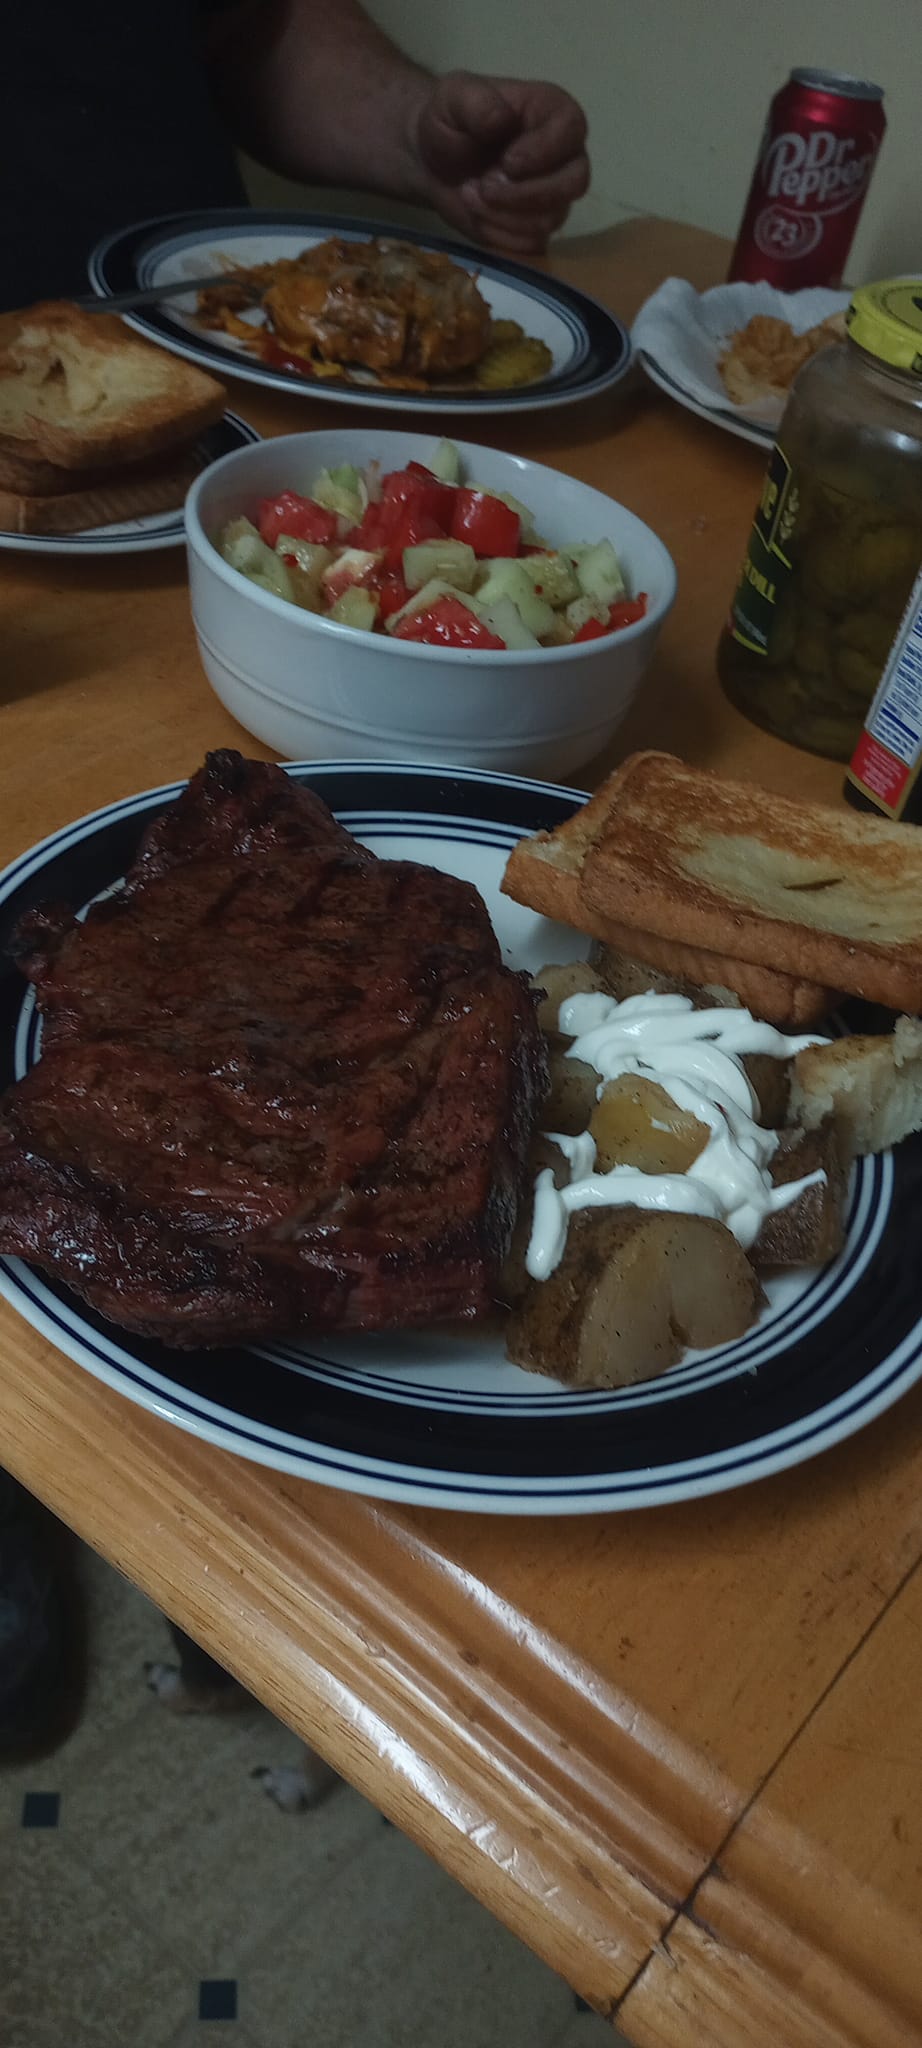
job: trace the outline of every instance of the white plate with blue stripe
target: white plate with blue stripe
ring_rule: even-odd
[[[0,549],[57,556],[88,556],[144,553],[183,545],[185,540],[183,502],[158,513],[65,534],[22,534],[0,529]],[[258,432],[234,413],[225,412],[223,418],[201,435],[193,450],[200,471],[224,456],[260,439]]]
[[[840,1257],[823,1269],[792,1272],[770,1283],[768,1304],[759,1322],[736,1343],[687,1359],[655,1380],[620,1391],[580,1392],[525,1373],[505,1360],[501,1328],[305,1338],[299,1342],[186,1353],[130,1336],[98,1318],[71,1292],[18,1261],[0,1260],[0,1295],[76,1364],[186,1431],[265,1465],[366,1495],[443,1507],[521,1514],[567,1514],[655,1505],[721,1492],[794,1466],[848,1437],[890,1406],[922,1377],[922,1339],[916,1253],[922,1219],[922,1140],[910,1140],[894,1154],[858,1163],[852,1187],[846,1244]],[[474,881],[487,903],[507,962],[529,970],[580,954],[581,939],[501,896],[500,881],[510,848],[523,834],[561,822],[581,799],[573,791],[537,782],[426,765],[335,763],[295,764],[288,772],[318,792],[355,835],[383,857],[416,859]],[[127,799],[63,829],[13,863],[0,880],[0,944],[26,910],[49,898],[85,904],[115,884],[132,861],[144,827],[178,792],[178,784]],[[38,1055],[38,1027],[32,996],[9,961],[0,971],[0,1087],[22,1076]]]
[[[436,384],[421,393],[383,389],[371,372],[353,371],[349,380],[317,379],[272,366],[249,353],[244,342],[222,332],[204,329],[195,319],[196,294],[189,294],[126,316],[136,330],[217,374],[231,374],[268,387],[334,403],[429,415],[503,413],[550,409],[607,391],[627,373],[632,355],[629,333],[612,312],[575,288],[514,261],[408,228],[332,215],[269,212],[244,208],[166,217],[122,229],[100,242],[89,257],[89,276],[94,289],[104,296],[215,273],[217,282],[230,265],[254,265],[291,257],[332,235],[352,242],[382,236],[446,254],[474,275],[495,319],[517,320],[527,335],[546,342],[553,367],[541,380],[525,386],[496,390],[449,390]]]

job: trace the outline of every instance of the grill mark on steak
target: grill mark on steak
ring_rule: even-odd
[[[317,798],[274,766],[213,754],[180,799],[151,826],[123,888],[93,908],[83,924],[60,905],[29,914],[16,935],[17,958],[34,983],[44,1022],[41,1062],[0,1100],[0,1250],[32,1260],[76,1288],[103,1316],[173,1345],[213,1344],[333,1328],[374,1329],[484,1313],[493,1306],[524,1180],[527,1146],[546,1086],[545,1055],[526,978],[504,969],[485,908],[471,885],[414,863],[382,861],[352,840]]]

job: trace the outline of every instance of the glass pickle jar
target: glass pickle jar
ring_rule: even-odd
[[[833,759],[850,760],[922,559],[922,281],[897,280],[858,289],[847,311],[847,337],[810,358],[795,380],[767,469],[736,594],[717,650],[718,673],[727,696],[754,722],[785,739]]]

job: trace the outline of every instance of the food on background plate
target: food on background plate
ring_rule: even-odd
[[[624,1385],[675,1363],[686,1346],[711,1344],[711,1287],[720,1284],[728,1336],[741,1334],[761,1306],[760,1273],[775,1265],[823,1264],[841,1248],[848,1169],[854,1158],[896,1143],[922,1127],[922,1022],[901,1016],[891,1034],[841,1040],[782,1036],[741,1006],[731,956],[710,952],[724,979],[707,990],[688,981],[685,946],[674,977],[662,963],[655,977],[622,947],[625,870],[650,862],[663,901],[654,914],[661,929],[669,923],[663,905],[671,888],[674,930],[684,931],[689,890],[683,859],[691,842],[737,885],[724,909],[727,935],[737,943],[739,893],[760,869],[767,840],[815,869],[790,884],[809,906],[840,885],[847,891],[866,860],[906,902],[920,880],[918,855],[888,828],[851,842],[851,872],[834,829],[827,832],[825,874],[815,872],[819,839],[841,814],[820,806],[786,804],[772,840],[765,827],[777,800],[655,756],[636,756],[571,821],[516,847],[507,866],[506,893],[553,917],[599,932],[600,875],[619,916],[615,950],[597,943],[591,962],[543,969],[535,978],[550,1049],[551,1089],[532,1157],[536,1196],[522,1212],[506,1277],[513,1309],[506,1332],[513,1361],[583,1386]],[[863,989],[868,973],[859,942],[841,953],[845,990]],[[798,940],[826,947],[829,934],[803,925]],[[751,906],[744,936],[758,954],[751,930],[763,912]],[[916,896],[915,941],[922,960],[922,916]],[[648,936],[641,923],[634,936],[641,957]],[[604,862],[607,836],[621,859]]]
[[[752,406],[767,398],[785,398],[798,372],[808,360],[820,350],[845,338],[845,314],[843,310],[798,334],[784,319],[768,314],[755,314],[745,326],[731,334],[718,360],[718,368],[725,388],[733,403],[742,407]]]
[[[46,302],[0,318],[0,527],[18,533],[63,534],[178,507],[201,464],[194,447],[201,434],[223,416],[225,389],[206,373],[131,334],[116,316],[84,312],[69,302]]]
[[[375,382],[386,388],[424,391],[429,388],[512,387],[540,380],[554,365],[548,345],[525,335],[516,321],[494,321],[474,275],[443,253],[387,238],[358,242],[335,237],[304,249],[298,256],[248,267],[238,266],[199,293],[197,317],[206,328],[223,329],[272,366],[316,378],[336,377]],[[258,310],[264,322],[255,328],[246,315]]]
[[[528,650],[582,643],[622,629],[646,615],[647,593],[629,594],[624,573],[611,541],[573,542],[551,549],[535,531],[529,508],[512,496],[498,494],[462,477],[459,453],[451,442],[441,441],[428,467],[415,461],[383,477],[375,460],[360,470],[351,464],[321,471],[305,495],[288,488],[254,507],[255,522],[242,516],[229,522],[216,541],[225,562],[261,587],[332,622],[425,644],[486,650]]]
[[[0,1101],[0,1251],[38,1263],[112,1321],[175,1346],[217,1345],[310,1331],[381,1329],[484,1314],[493,1307],[524,1181],[526,1147],[546,1086],[546,1058],[527,978],[504,967],[485,907],[471,884],[412,862],[377,859],[337,823],[321,801],[282,770],[229,752],[216,753],[148,830],[123,887],[94,905],[84,921],[58,904],[33,912],[13,940],[43,1017],[42,1058]]]

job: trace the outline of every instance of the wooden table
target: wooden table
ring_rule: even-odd
[[[380,1505],[294,1481],[195,1442],[89,1378],[0,1305],[0,1456],[36,1493],[208,1648],[643,2048],[918,2048],[922,2038],[922,1573],[922,1389],[842,1448],[795,1472],[704,1503],[620,1516],[520,1521]],[[0,860],[92,807],[191,771],[207,747],[246,740],[210,693],[195,652],[181,555],[90,562],[3,556],[0,574]],[[689,415],[640,384],[586,408],[482,422],[481,438],[528,452],[611,492],[656,526],[677,561],[680,593],[651,677],[617,749],[655,743],[783,790],[833,796],[841,771],[764,737],[727,707],[715,682],[712,654],[757,494],[761,453]],[[666,273],[719,282],[728,251],[715,237],[650,220],[563,247],[554,266],[628,317]],[[330,423],[331,408],[238,386],[231,401],[265,433]]]

